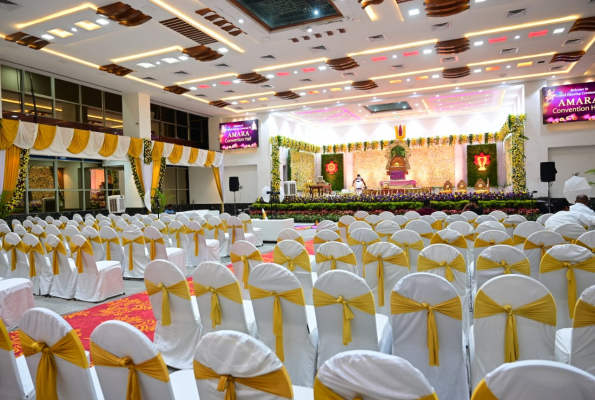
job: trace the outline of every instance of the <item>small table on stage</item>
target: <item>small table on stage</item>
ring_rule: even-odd
[[[329,184],[324,184],[326,185],[319,184],[321,185],[311,185],[309,186],[310,196],[313,197],[314,193],[314,191],[317,191],[318,195],[327,193],[330,194],[332,193],[331,185]]]

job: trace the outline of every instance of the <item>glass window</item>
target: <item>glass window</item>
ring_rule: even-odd
[[[187,127],[188,125],[188,114],[185,112],[180,111],[176,110],[176,123],[177,125]]]
[[[122,113],[122,96],[120,95],[108,92],[104,92],[105,108],[107,110],[116,111],[114,112]]]
[[[81,161],[71,161],[60,159],[57,160],[57,172],[59,195],[59,211],[74,210],[83,210],[83,196],[84,192],[82,190],[83,183],[82,165]]]
[[[160,123],[161,122],[155,121],[151,121],[151,130],[152,136],[161,136]]]
[[[177,198],[177,191],[175,190],[164,189],[164,193],[168,204],[179,204]]]
[[[53,100],[45,98],[36,96],[34,101],[32,96],[28,95],[25,95],[25,102],[24,107],[25,113],[34,114],[34,110],[37,109],[37,115],[49,117],[51,118],[53,115]]]
[[[20,93],[3,90],[2,93],[2,110],[4,111],[21,112],[21,104],[19,94]]]
[[[188,169],[186,168],[177,168],[177,188],[180,189],[189,189],[188,184]]]
[[[202,142],[202,136],[201,131],[195,129],[191,129],[190,132],[190,140],[196,142]]]
[[[179,190],[178,193],[178,204],[189,204],[189,190]]]
[[[164,107],[161,107],[161,111],[162,117],[163,122],[174,123],[175,123],[175,111],[172,109]]]
[[[50,77],[27,71],[23,71],[23,81],[26,93],[32,93],[31,86],[33,86],[33,92],[37,95],[41,95],[50,97],[52,96],[51,79]]]
[[[151,119],[154,120],[161,120],[160,106],[153,104],[151,104],[150,107],[151,115]]]
[[[104,126],[103,119],[103,112],[101,109],[88,107],[86,106],[82,106],[83,114],[83,118],[82,122],[85,123],[98,126]]]
[[[81,85],[82,104],[94,107],[101,108],[103,107],[102,100],[102,93],[100,90],[84,86]]]
[[[80,106],[76,104],[68,103],[60,101],[56,101],[56,107],[55,118],[68,121],[76,122],[80,122]]]
[[[71,82],[65,81],[59,79],[55,79],[55,83],[56,99],[58,99],[76,103],[80,103],[79,90],[79,85]]]
[[[84,168],[85,174],[84,178],[85,200],[85,209],[95,209],[106,208],[106,198],[107,186],[105,170],[101,163],[84,162]]]
[[[162,125],[163,130],[162,131],[162,136],[174,138],[176,137],[175,127],[176,126],[164,123]]]
[[[189,114],[190,126],[192,129],[196,129],[198,130],[202,129],[202,125],[201,125],[203,120],[207,118],[199,116],[197,116],[197,115]]]
[[[166,169],[164,177],[164,189],[176,189],[176,169],[175,167],[171,167],[167,166]]]
[[[1,89],[11,90],[16,92],[20,92],[20,84],[19,82],[20,70],[15,69],[15,68],[4,65],[1,66]],[[4,98],[4,91],[3,96]]]
[[[187,127],[177,126],[176,129],[176,137],[179,139],[188,140],[188,129]]]
[[[117,128],[123,128],[123,117],[121,113],[112,112],[110,111],[106,111],[105,114],[105,125],[106,127]]]

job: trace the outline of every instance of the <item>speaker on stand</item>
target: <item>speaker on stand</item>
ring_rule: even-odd
[[[233,192],[234,194],[234,216],[237,216],[236,194],[240,189],[240,186],[239,177],[235,177],[231,176],[229,178],[229,191]]]
[[[553,183],[556,179],[556,175],[557,171],[555,167],[555,162],[542,162],[540,165],[540,178],[541,182],[548,182],[548,198],[547,209],[550,214],[552,212],[551,197],[551,187]]]

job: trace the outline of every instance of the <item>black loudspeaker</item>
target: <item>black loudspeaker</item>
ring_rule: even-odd
[[[555,167],[555,162],[542,162],[540,165],[540,176],[541,182],[554,182],[556,179],[556,175],[557,171]]]
[[[230,192],[235,192],[239,191],[240,187],[239,178],[237,177],[232,177],[229,177],[229,188]]]

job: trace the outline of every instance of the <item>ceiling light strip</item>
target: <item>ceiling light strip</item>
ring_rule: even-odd
[[[574,21],[580,17],[574,15],[555,19],[539,21],[523,24],[505,27],[476,32],[472,32],[465,34],[465,37],[470,37],[486,35],[499,32],[512,31],[510,30],[523,29],[537,26],[548,25],[563,22]]]
[[[176,82],[176,85],[180,85],[193,83],[211,80],[215,80],[228,77],[235,77],[239,74],[233,73],[227,73],[229,74],[224,74],[220,75],[201,78],[194,79],[186,81],[180,82]]]
[[[171,52],[178,51],[183,52],[183,48],[180,46],[173,46],[165,48],[156,50],[123,57],[110,60],[114,63],[119,63],[132,60],[148,57],[152,56]]]
[[[285,64],[266,67],[264,68],[255,69],[252,71],[256,72],[271,71],[271,70],[282,69],[300,65],[311,64],[322,62],[326,62],[328,58],[317,58],[319,59],[314,59]]]
[[[264,92],[252,94],[235,96],[223,98],[220,100],[234,100],[251,97],[256,97],[260,96],[276,94],[275,93],[274,91],[270,91],[268,92]]]
[[[396,50],[400,49],[413,47],[422,46],[430,44],[435,44],[437,41],[437,39],[433,39],[431,40],[422,41],[416,42],[408,43],[400,45],[386,47],[368,50],[360,52],[352,53],[347,54],[347,56],[351,57],[355,56],[373,54],[381,52]]]
[[[73,61],[90,67],[95,69],[99,69],[100,66],[80,59],[75,57],[70,56],[53,50],[49,49],[46,47],[39,50],[41,51],[55,55],[59,57]]]
[[[87,9],[91,9],[96,11],[98,7],[91,3],[85,3],[81,5],[73,8],[72,8],[61,11],[36,20],[21,24],[16,25],[17,29],[22,29],[26,27],[44,22],[50,20],[54,19],[80,11]]]
[[[436,68],[432,69],[416,71],[415,71],[397,74],[388,75],[376,77],[372,77],[369,79],[376,80],[388,79],[390,78],[406,76],[410,76],[432,72],[436,72],[444,70],[444,68]]]
[[[354,81],[343,81],[339,82],[333,82],[331,83],[314,85],[306,86],[295,88],[289,89],[293,91],[296,90],[306,90],[310,89],[326,87],[333,86],[344,85],[349,84],[349,85]]]
[[[532,55],[522,56],[512,58],[504,59],[499,59],[493,60],[466,64],[470,67],[474,66],[494,64],[501,63],[509,62],[526,59],[551,56],[555,54],[555,52],[547,52],[549,53],[544,53]]]

